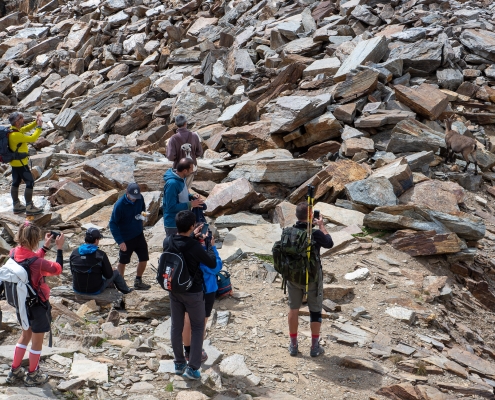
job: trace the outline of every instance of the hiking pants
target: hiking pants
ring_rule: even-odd
[[[103,282],[102,287],[100,290],[100,293],[113,284],[119,292],[127,293],[130,289],[127,284],[125,280],[118,270],[113,270],[113,274],[111,278],[107,279],[103,278]]]
[[[189,314],[191,329],[191,343],[189,365],[192,369],[196,370],[201,367],[201,359],[203,343],[205,312],[204,294],[202,291],[194,293],[169,294],[170,298],[171,316],[171,341],[175,362],[185,364],[186,362],[184,355],[182,336],[184,323],[185,311]]]
[[[22,166],[20,167],[12,167],[12,186],[18,188],[21,184],[22,181],[24,181],[26,185],[26,188],[31,188],[31,190],[34,186],[34,179],[32,174],[28,166]]]

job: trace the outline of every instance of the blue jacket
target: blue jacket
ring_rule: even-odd
[[[212,246],[213,251],[216,257],[216,266],[213,270],[200,262],[200,267],[203,273],[203,277],[205,285],[205,294],[216,292],[218,289],[217,278],[216,274],[222,269],[222,261],[216,248],[216,246]]]
[[[176,228],[175,218],[178,212],[185,210],[191,210],[191,202],[192,196],[188,194],[185,180],[175,173],[173,169],[170,169],[165,172],[163,178],[165,182],[163,200],[163,214],[164,226],[167,228]],[[180,202],[179,195],[184,198]]]
[[[109,224],[111,232],[115,240],[119,245],[124,242],[139,236],[143,231],[143,221],[139,219],[136,219],[136,216],[146,209],[144,201],[142,197],[133,203],[127,199],[125,194],[115,203]]]

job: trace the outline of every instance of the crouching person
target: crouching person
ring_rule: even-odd
[[[99,241],[103,237],[98,229],[94,228],[90,228],[86,231],[85,240],[86,242],[73,251],[70,257],[70,266],[73,277],[73,290],[78,293],[90,295],[97,295],[113,284],[119,291],[125,294],[130,293],[133,289],[129,288],[125,280],[116,269],[112,269],[109,259],[104,251],[98,249]]]
[[[50,233],[46,234],[44,246],[37,250],[38,244],[42,238],[41,229],[33,224],[26,222],[19,227],[17,239],[19,245],[10,251],[10,260],[0,269],[0,278],[4,283],[6,296],[9,304],[17,304],[16,309],[18,319],[22,329],[22,334],[16,345],[12,365],[6,381],[10,383],[23,379],[25,386],[30,387],[45,384],[48,380],[48,376],[40,371],[39,364],[45,332],[50,332],[51,316],[51,307],[49,302],[50,290],[43,277],[61,275],[63,267],[63,257],[62,250],[65,239],[63,234],[56,237],[57,254],[55,263],[44,258],[52,243],[53,238]],[[30,342],[31,346],[29,353],[29,365],[27,375],[21,363]]]

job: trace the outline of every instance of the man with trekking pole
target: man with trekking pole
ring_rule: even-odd
[[[282,287],[288,292],[289,304],[288,322],[290,339],[289,352],[291,356],[298,356],[298,324],[299,310],[303,302],[303,298],[307,295],[307,302],[310,313],[310,325],[312,337],[311,342],[310,357],[317,357],[324,353],[324,349],[319,345],[320,332],[322,319],[323,281],[320,253],[321,248],[333,248],[333,242],[324,225],[323,219],[318,212],[313,213],[314,197],[314,186],[308,185],[307,203],[302,202],[297,205],[296,210],[297,223],[291,227],[284,228],[281,239],[273,245],[274,268],[284,277]],[[313,224],[317,225],[319,229],[313,229]]]

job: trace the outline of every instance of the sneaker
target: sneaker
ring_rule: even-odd
[[[317,357],[325,353],[324,349],[318,344],[316,347],[312,347],[310,351],[310,356],[313,357]]]
[[[132,288],[127,289],[129,290],[123,291],[121,292],[124,294],[128,294],[134,291],[136,289]]]
[[[204,349],[202,349],[201,362],[202,363],[203,363],[208,360],[208,356]],[[186,352],[185,350],[185,358],[188,363],[189,361],[189,352]]]
[[[290,355],[294,357],[298,355],[298,345],[294,346],[290,343],[289,346],[289,351]]]
[[[151,285],[145,284],[142,280],[136,279],[134,281],[134,289],[137,290],[149,290],[151,287]]]
[[[187,364],[183,363],[178,363],[174,362],[175,368],[175,374],[178,375],[182,375],[185,371],[187,367]]]
[[[25,369],[21,366],[18,367],[18,368],[10,370],[6,379],[6,382],[12,384],[13,382],[14,384],[16,380],[21,380],[24,378],[25,374]]]
[[[35,215],[42,214],[43,212],[43,210],[39,208],[35,207],[33,203],[30,203],[26,205],[26,215]]]
[[[37,370],[31,373],[27,373],[24,378],[24,385],[28,387],[38,386],[41,385],[45,384],[48,380],[48,375],[42,373],[40,369],[37,369]]]
[[[19,201],[15,203],[13,207],[13,213],[16,214],[20,214],[26,212],[26,206],[25,206]]]
[[[201,375],[199,370],[195,370],[188,366],[182,376],[191,380],[199,380],[201,379]]]

